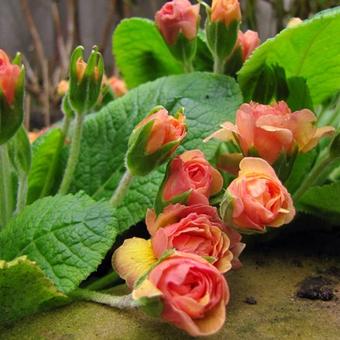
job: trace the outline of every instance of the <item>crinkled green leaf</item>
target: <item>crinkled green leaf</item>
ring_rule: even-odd
[[[46,277],[41,269],[37,266],[35,262],[29,261],[25,255],[8,262],[0,260],[0,325],[12,322],[22,317],[50,307],[58,305],[67,301],[67,297],[56,288],[51,280]]]
[[[266,88],[266,84],[263,83],[262,72],[265,67],[269,68],[280,67],[284,68],[288,83],[290,78],[298,78],[305,81],[309,91],[310,97],[314,105],[316,105],[335,93],[340,90],[340,41],[339,37],[340,27],[340,6],[331,10],[324,11],[312,18],[294,27],[288,28],[279,33],[276,37],[268,40],[257,49],[240,70],[238,79],[244,96],[247,101],[253,98],[254,92],[259,86]],[[290,93],[290,101],[297,102],[291,97],[295,93]],[[301,91],[296,91],[295,96],[301,95]],[[266,79],[268,83],[274,79]]]
[[[113,51],[117,65],[123,76],[129,88],[135,87],[150,80],[154,80],[163,76],[182,73],[183,69],[179,62],[173,57],[153,21],[139,18],[124,19],[116,28],[113,35]]]
[[[204,144],[203,139],[219,128],[220,124],[227,120],[233,121],[234,115],[242,100],[238,86],[232,78],[206,73],[193,73],[193,74],[165,77],[139,87],[131,91],[123,97],[110,103],[99,112],[88,117],[85,123],[79,163],[74,177],[73,186],[74,191],[83,190],[97,198],[109,198],[112,194],[115,187],[124,169],[124,157],[127,150],[128,138],[134,127],[155,105],[162,105],[174,114],[180,107],[184,107],[188,126],[188,134],[179,150],[199,148],[210,158],[214,156],[218,143],[213,141]],[[147,208],[152,206],[155,197],[163,176],[164,168],[159,171],[154,171],[148,176],[135,179],[123,203],[119,208],[117,217],[120,222],[120,226],[125,229],[143,219]]]
[[[117,222],[114,216],[114,211],[106,202],[96,202],[83,193],[75,195],[48,197],[38,200],[31,205],[26,207],[19,215],[12,219],[0,233],[0,258],[9,261],[26,254],[29,259],[35,261],[48,277],[53,281],[57,288],[66,293],[71,291],[75,288],[95,270],[113,243],[118,230]]]
[[[326,219],[332,223],[338,225],[340,224],[340,206],[339,202],[340,194],[340,181],[332,184],[320,186],[313,187],[308,190],[300,199],[298,203],[298,210],[318,216],[322,218]]]
[[[51,193],[51,190],[56,180],[56,174],[61,161],[61,151],[63,146],[64,138],[62,131],[59,127],[55,129],[52,129],[40,137],[33,143],[32,152],[32,164],[28,179],[28,204]]]

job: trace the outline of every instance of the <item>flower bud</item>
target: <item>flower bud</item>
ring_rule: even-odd
[[[225,223],[244,232],[262,232],[266,231],[266,227],[279,227],[292,221],[295,214],[295,210],[292,199],[286,188],[282,184],[276,175],[274,170],[265,160],[258,158],[246,157],[240,163],[240,171],[238,177],[232,181],[226,190],[225,194],[220,206],[220,210],[221,216]]]
[[[23,101],[24,99],[24,85],[25,75],[24,68],[21,64],[21,58],[19,53],[11,63],[6,53],[2,50],[0,50],[0,124],[0,144],[4,143],[14,135],[22,123],[23,119],[24,105]]]
[[[163,210],[164,207],[172,203],[176,203],[180,202],[186,204],[209,204],[209,197],[210,197],[220,192],[223,186],[223,179],[221,175],[205,158],[203,153],[199,150],[191,150],[185,152],[179,156],[175,157],[169,164],[162,184],[160,188],[155,202],[155,206],[157,213]]]
[[[118,78],[118,77],[113,76],[106,80],[108,85],[113,93],[115,97],[120,97],[126,94],[128,91],[126,84],[124,81],[124,80]]]
[[[244,61],[249,58],[249,57],[252,53],[260,44],[260,40],[259,36],[257,32],[250,30],[248,30],[244,33],[241,31],[238,32],[238,44],[240,45],[242,52],[242,57],[243,61]]]
[[[84,50],[82,46],[78,46],[74,51],[71,57],[69,91],[69,99],[73,110],[79,113],[84,113],[93,108],[97,101],[100,94],[102,78],[103,77],[104,67],[103,59],[100,53],[94,48],[91,53],[87,64],[83,59],[83,54]]]
[[[196,38],[200,19],[199,12],[200,4],[193,5],[187,0],[174,0],[166,3],[155,15],[155,21],[158,28],[174,57],[185,65],[190,64],[196,53]]]
[[[170,116],[165,108],[161,107],[155,107],[135,128],[131,134],[128,145],[127,158],[127,166],[132,175],[137,176],[145,176],[169,158],[180,144],[186,135],[187,128],[185,124],[185,117],[182,110],[179,110],[174,116]]]
[[[63,96],[65,95],[68,90],[69,86],[69,82],[66,80],[62,80],[58,83],[57,88],[57,92],[58,96],[62,97]]]
[[[240,5],[238,0],[213,0],[212,2],[211,15],[211,22],[223,22],[225,26],[229,26],[233,21],[238,21],[238,23],[241,19],[241,12]]]
[[[219,59],[223,64],[232,52],[237,41],[240,19],[241,21],[241,14],[239,0],[213,0],[211,9],[207,8],[207,16],[206,27],[207,41],[208,45],[215,59]]]

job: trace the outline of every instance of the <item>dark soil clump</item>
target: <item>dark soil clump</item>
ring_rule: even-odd
[[[257,304],[257,300],[252,296],[248,296],[250,297],[245,297],[247,298],[243,301],[246,303],[251,305],[255,305]]]
[[[308,277],[300,283],[296,296],[300,298],[304,298],[313,300],[317,300],[328,301],[332,300],[334,296],[333,287],[333,281],[329,279],[322,276],[311,276],[313,277]]]

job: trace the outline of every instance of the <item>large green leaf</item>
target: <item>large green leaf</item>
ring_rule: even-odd
[[[109,104],[98,113],[89,116],[85,123],[81,147],[80,160],[74,177],[73,190],[85,190],[89,195],[93,195],[97,198],[110,198],[117,182],[121,176],[128,139],[133,128],[155,105],[163,105],[170,111],[174,113],[180,107],[184,106],[188,125],[188,135],[183,144],[182,150],[186,149],[201,148],[210,159],[214,154],[217,147],[217,142],[202,143],[202,139],[217,129],[222,122],[234,119],[234,114],[242,100],[238,86],[232,78],[206,73],[195,73],[193,74],[165,77],[139,87],[131,91],[125,96]],[[144,217],[146,208],[152,206],[162,175],[161,171],[156,171],[146,177],[135,180],[121,208],[117,210],[121,228],[126,228],[139,221]]]
[[[291,91],[290,96],[301,96],[302,91],[293,90],[297,81],[301,86],[306,81],[307,88],[303,89],[303,93],[308,93],[314,105],[318,104],[336,92],[340,90],[340,41],[339,37],[340,27],[340,6],[334,9],[322,12],[311,19],[304,22],[297,26],[285,29],[274,38],[268,40],[257,49],[252,56],[244,65],[239,73],[239,80],[242,91],[246,100],[255,99],[259,94],[257,90],[262,91],[262,97],[264,88],[273,92],[275,91],[275,81],[283,81],[276,76],[282,73],[277,71],[284,69],[286,78]],[[296,103],[296,99],[290,98],[291,103]],[[297,98],[301,101],[305,101],[305,98]],[[265,86],[270,83],[270,89]]]
[[[56,174],[59,166],[60,168],[61,152],[64,141],[64,136],[60,127],[55,129],[52,129],[40,137],[34,142],[32,150],[32,164],[28,179],[28,203],[33,203],[36,199],[49,195],[56,179]]]
[[[320,186],[313,187],[308,190],[301,198],[298,203],[298,210],[315,215],[328,220],[332,223],[338,225],[340,224],[340,206],[339,201],[340,185],[340,181],[332,184]]]
[[[153,21],[139,18],[124,19],[117,27],[114,32],[113,39],[113,51],[117,65],[123,76],[129,88],[135,87],[150,80],[154,80],[160,77],[173,74],[178,74],[183,72],[183,68],[172,55],[155,25]]]
[[[39,266],[61,291],[66,293],[71,291],[78,286],[80,282],[89,276],[97,267],[113,243],[118,230],[117,222],[114,216],[114,210],[106,203],[95,202],[85,194],[80,193],[75,195],[48,197],[38,200],[26,208],[5,227],[0,234],[0,258],[4,260],[9,261],[26,254],[30,260],[36,261]]]
[[[36,312],[43,309],[61,304],[67,301],[67,297],[56,288],[51,280],[46,277],[41,269],[37,266],[35,262],[29,261],[25,255],[9,262],[0,260],[0,325],[12,322],[22,317]]]

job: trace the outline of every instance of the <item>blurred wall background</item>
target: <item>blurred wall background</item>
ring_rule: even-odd
[[[31,122],[34,127],[48,125],[59,116],[58,104],[60,99],[56,93],[56,85],[67,75],[67,66],[69,55],[73,47],[79,44],[84,45],[87,51],[95,44],[99,46],[105,57],[107,74],[111,74],[115,71],[111,48],[111,38],[114,27],[125,17],[136,16],[152,18],[155,12],[166,1],[158,0],[0,0],[0,48],[5,50],[12,56],[19,50],[24,56],[27,71],[28,107],[31,113],[26,120],[26,126]],[[262,41],[274,35],[285,26],[289,18],[297,16],[304,19],[321,10],[335,6],[339,4],[338,0],[241,0],[243,12],[243,28],[257,30],[261,36]]]

